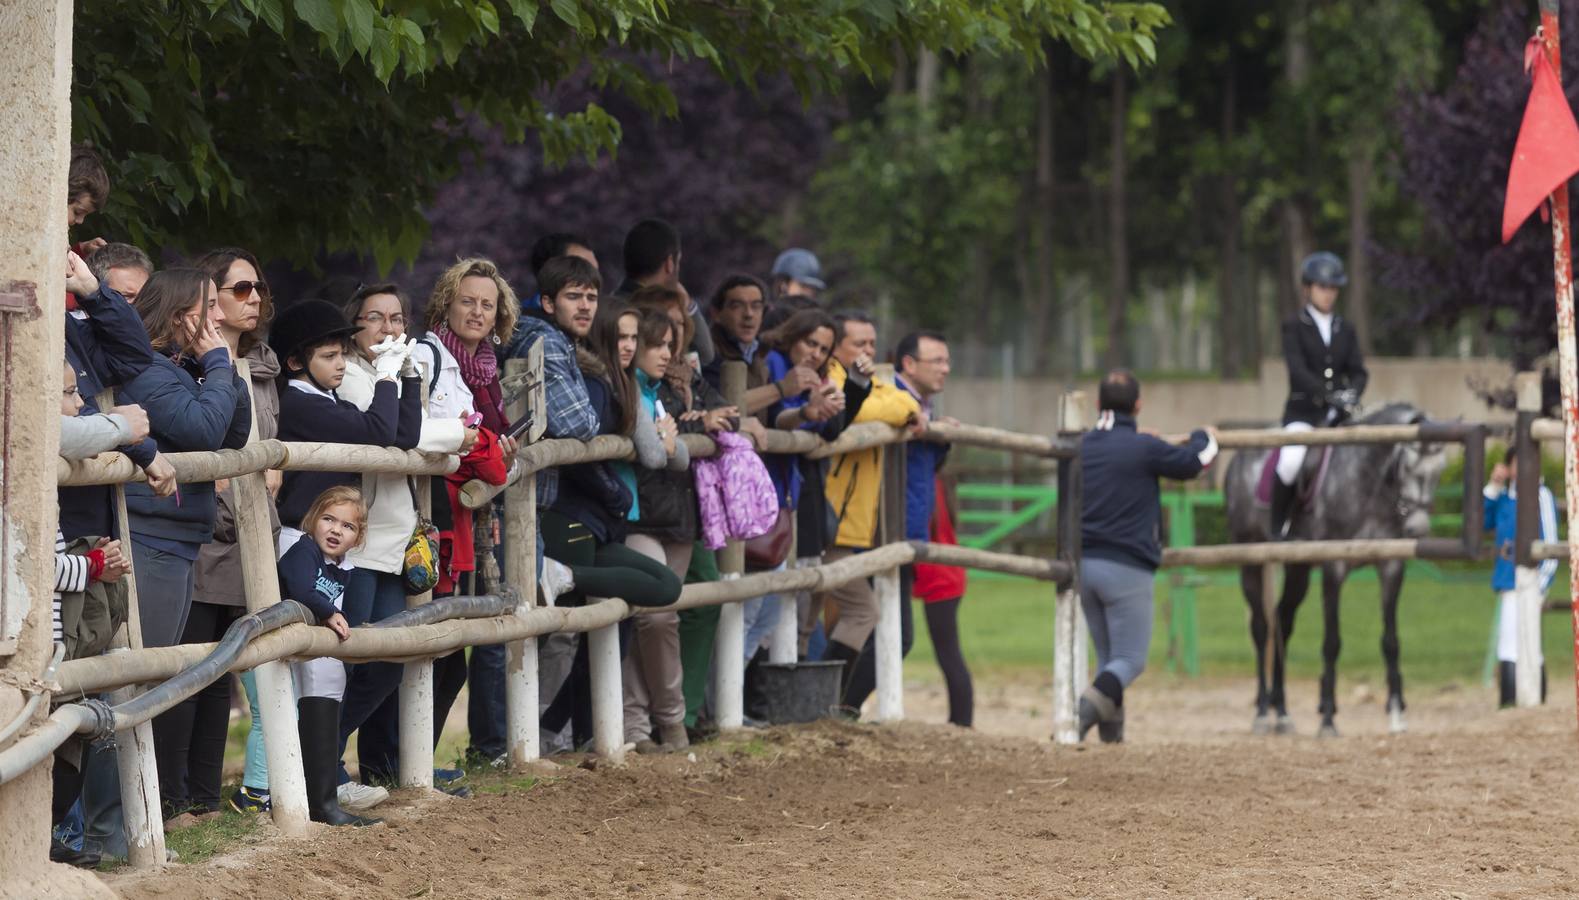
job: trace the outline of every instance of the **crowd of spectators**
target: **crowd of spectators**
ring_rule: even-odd
[[[849,425],[873,421],[923,432],[950,373],[947,338],[923,330],[883,344],[872,316],[833,304],[817,258],[804,248],[784,251],[762,279],[744,270],[725,278],[699,303],[683,284],[681,234],[664,220],[633,223],[621,247],[623,282],[608,290],[593,245],[577,235],[552,232],[535,243],[529,272],[507,273],[485,258],[460,259],[437,279],[419,312],[403,284],[362,285],[350,296],[274,298],[259,255],[231,246],[161,269],[144,248],[92,239],[70,249],[60,452],[76,459],[117,448],[145,472],[145,480],[127,485],[124,528],[108,487],[61,488],[56,561],[56,636],[75,655],[97,652],[80,609],[125,609],[127,573],[135,583],[143,646],[214,642],[244,613],[256,585],[243,580],[234,484],[178,481],[166,453],[237,448],[267,438],[417,449],[461,456],[458,472],[432,481],[428,499],[407,476],[348,472],[266,472],[281,598],[299,601],[340,637],[405,609],[408,593],[481,594],[489,554],[501,555],[502,500],[474,512],[459,502],[458,490],[469,478],[504,484],[525,425],[508,418],[505,363],[542,348],[547,438],[584,440],[618,434],[634,441],[635,460],[570,464],[537,473],[539,602],[572,605],[612,596],[646,608],[673,606],[685,584],[720,578],[705,482],[728,498],[757,484],[773,497],[746,557],[755,572],[839,560],[875,547],[884,454],[905,454],[905,538],[952,539],[941,443],[916,441],[819,460],[754,452],[768,429],[806,430],[832,441]],[[291,665],[311,817],[331,824],[366,824],[398,773],[400,664],[318,659]],[[641,753],[673,752],[712,734],[708,696],[717,607],[647,614],[621,624],[625,739]],[[239,678],[252,718],[241,785],[221,796],[234,688],[227,676],[153,720],[164,826],[188,827],[223,810],[264,811],[270,802],[256,683],[250,671]],[[838,714],[855,717],[874,686],[875,592],[859,580],[822,594],[766,596],[745,602],[746,724],[767,716],[759,680],[771,631],[788,604],[796,608],[800,659],[842,661]],[[85,865],[127,854],[114,741],[66,748],[56,763],[53,858]],[[466,687],[467,759],[476,764],[505,760],[504,647],[481,645],[434,660],[435,732]],[[592,739],[587,641],[556,634],[541,641],[544,752],[582,751]],[[963,572],[920,565],[901,574],[904,650],[912,643],[911,591],[922,600],[949,688],[950,722],[969,728],[973,705],[956,622]],[[92,149],[73,152],[67,204],[71,227],[104,206],[111,184]],[[714,434],[738,462],[707,468],[688,457],[682,434]],[[431,585],[414,584],[409,548],[423,534],[436,536]],[[721,395],[724,362],[746,364],[746,394],[733,405]],[[435,785],[465,796],[465,767],[438,768]],[[356,779],[342,761],[354,735]]]

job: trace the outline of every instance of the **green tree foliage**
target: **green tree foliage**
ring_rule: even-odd
[[[551,89],[573,74],[589,71],[594,84],[626,94],[650,113],[674,115],[676,101],[660,79],[632,63],[633,56],[709,62],[723,78],[750,86],[763,72],[784,73],[805,96],[839,88],[851,74],[874,80],[886,74],[895,53],[929,48],[1037,63],[1047,40],[1067,45],[1083,57],[1117,56],[1136,62],[1151,58],[1164,14],[1156,4],[1071,0],[757,0],[666,3],[643,0],[258,0],[81,0],[76,9],[73,111],[74,135],[103,148],[116,187],[106,214],[111,230],[149,247],[234,242],[267,249],[272,256],[306,263],[324,251],[372,252],[381,269],[415,256],[428,229],[421,210],[476,143],[479,127],[498,127],[512,141],[534,136],[552,162],[614,152],[621,124],[595,103],[569,110],[555,108]]]

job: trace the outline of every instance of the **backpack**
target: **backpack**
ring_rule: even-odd
[[[769,533],[779,518],[778,494],[764,464],[748,440],[734,433],[722,432],[713,436],[720,452],[716,457],[696,461],[694,467],[703,541],[709,549],[721,549],[729,539],[747,540]]]
[[[128,620],[129,600],[127,577],[116,583],[94,582],[83,592],[65,592],[61,594],[61,613],[65,659],[72,660],[100,655],[108,649],[115,635]],[[94,548],[100,538],[83,536],[68,543],[64,552],[73,555],[85,555]]]

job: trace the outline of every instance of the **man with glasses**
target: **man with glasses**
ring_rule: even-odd
[[[703,367],[703,375],[715,389],[722,391],[722,367],[725,362],[742,361],[748,366],[747,389],[742,412],[748,416],[758,416],[775,404],[818,386],[822,379],[814,370],[801,366],[792,367],[780,381],[770,381],[766,363],[766,353],[760,342],[767,302],[766,287],[754,276],[737,274],[726,277],[712,296],[713,333],[716,356]]]

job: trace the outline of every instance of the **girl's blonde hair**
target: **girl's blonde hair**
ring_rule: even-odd
[[[358,549],[364,545],[367,529],[367,506],[361,493],[357,488],[346,485],[338,485],[325,490],[314,501],[300,523],[301,530],[309,535],[313,535],[313,526],[325,511],[334,506],[347,503],[354,505],[358,511],[357,540],[350,549]]]
[[[435,285],[427,303],[424,319],[426,330],[434,332],[447,321],[451,305],[459,297],[461,281],[469,277],[481,277],[491,279],[499,292],[493,333],[499,341],[508,340],[513,333],[520,313],[516,294],[491,260],[480,258],[468,258],[460,260],[442,273]]]

